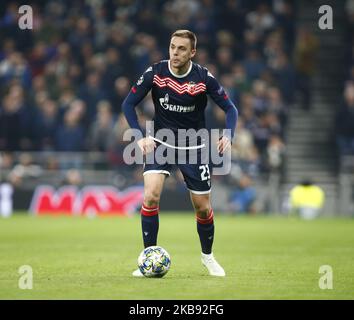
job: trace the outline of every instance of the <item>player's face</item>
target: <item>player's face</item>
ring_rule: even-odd
[[[171,40],[169,49],[170,61],[172,67],[177,69],[182,68],[195,56],[196,50],[197,49],[192,49],[190,40],[186,38],[178,37],[173,37]]]

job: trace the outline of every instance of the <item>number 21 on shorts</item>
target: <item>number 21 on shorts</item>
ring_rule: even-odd
[[[198,168],[202,170],[201,175],[201,179],[202,181],[209,180],[210,178],[210,173],[208,164],[204,165],[198,166],[200,167]]]

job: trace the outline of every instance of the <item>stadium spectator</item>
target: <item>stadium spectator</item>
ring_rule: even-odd
[[[76,20],[76,23],[74,27],[74,28],[70,33],[68,37],[68,41],[71,47],[75,51],[79,50],[84,44],[89,43],[91,42],[92,36],[92,31],[91,24],[89,19],[83,15]]]
[[[252,89],[253,97],[253,108],[256,115],[259,116],[263,114],[267,111],[268,106],[267,95],[267,84],[262,80],[255,80],[253,83]]]
[[[88,139],[88,144],[89,150],[104,152],[108,150],[108,149],[112,143],[113,136],[114,120],[113,115],[111,109],[112,109],[110,103],[107,101],[103,100],[98,103],[97,110],[98,108],[96,119],[89,128]]]
[[[0,83],[4,84],[6,83],[10,83],[14,80],[19,81],[19,84],[27,88],[29,88],[31,84],[31,73],[28,64],[23,55],[17,51],[13,51],[0,62]]]
[[[245,69],[248,78],[252,81],[260,77],[262,73],[266,68],[266,66],[264,62],[261,57],[261,55],[259,51],[255,49],[250,49],[246,54],[246,56],[243,62],[243,66]]]
[[[80,171],[76,169],[70,169],[64,172],[64,177],[62,183],[65,187],[65,185],[70,185],[78,187],[82,186],[83,182],[83,180],[82,175]]]
[[[232,69],[232,71],[234,79],[234,83],[235,87],[237,90],[237,98],[236,96],[237,101],[241,101],[241,94],[247,92],[251,90],[251,82],[248,78],[246,74],[246,72],[242,64],[235,64]]]
[[[233,54],[231,48],[224,46],[217,49],[216,56],[216,60],[220,74],[225,74],[230,72],[234,59]]]
[[[241,213],[255,213],[255,208],[254,204],[256,199],[256,189],[252,186],[253,180],[247,175],[243,173],[238,182],[237,190],[233,191],[230,197],[229,202],[229,207],[232,212]]]
[[[262,113],[257,119],[256,125],[252,130],[253,135],[255,144],[259,151],[263,154],[265,153],[268,143],[269,140],[272,133],[269,122],[269,119],[267,113]]]
[[[285,129],[286,125],[287,125],[288,109],[282,98],[279,88],[275,87],[269,87],[267,91],[268,104],[267,108],[269,112],[275,114],[279,120],[282,128]]]
[[[13,167],[14,159],[13,154],[9,152],[3,152],[1,153],[0,154],[0,169],[3,171],[0,171],[1,172],[11,169]]]
[[[295,66],[297,71],[296,81],[298,90],[302,96],[302,106],[304,110],[309,110],[311,105],[311,79],[315,71],[316,57],[318,51],[319,45],[318,38],[308,30],[304,26],[298,30],[294,53]]]
[[[337,113],[336,118],[336,132],[337,144],[339,151],[341,155],[354,154],[354,82],[348,82],[345,89],[344,94],[344,102],[340,109]]]
[[[117,78],[114,83],[114,92],[112,93],[111,100],[110,100],[113,107],[113,112],[117,115],[121,113],[121,107],[124,100],[130,89],[130,82],[128,77],[123,76]]]
[[[14,103],[14,101],[11,101],[9,96],[5,96],[2,100],[2,103],[0,117],[0,150],[10,151],[19,150],[20,142],[20,132],[18,129],[20,126],[20,121],[19,106]]]
[[[265,38],[265,43],[263,48],[263,52],[267,65],[271,67],[274,67],[280,54],[284,51],[284,41],[281,33],[277,30],[272,32]]]
[[[101,75],[97,71],[89,73],[84,84],[80,88],[78,93],[78,97],[84,101],[87,107],[87,117],[89,122],[93,121],[96,115],[97,106],[98,102],[107,98],[107,95],[101,87]]]
[[[53,151],[55,148],[55,135],[57,130],[58,124],[58,107],[56,102],[52,100],[47,99],[43,103],[42,107],[37,110],[37,115],[34,121],[34,127],[36,143],[39,150]]]
[[[43,171],[40,165],[35,164],[32,157],[30,153],[22,153],[19,157],[19,163],[15,165],[9,174],[8,179],[13,186],[18,187],[22,185],[25,181],[29,181],[37,179],[42,175]]]
[[[30,125],[31,119],[31,114],[29,108],[26,104],[23,87],[19,85],[14,85],[10,87],[9,91],[2,100],[2,105],[0,108],[0,149],[4,150],[13,151],[24,149],[30,149],[31,144],[32,130],[33,127]]]
[[[115,83],[116,79],[123,75],[123,61],[121,60],[121,56],[119,51],[113,47],[109,47],[105,52],[105,58],[106,64],[104,72],[102,78],[102,83],[110,99],[112,99],[115,87]],[[121,106],[117,106],[117,108],[119,107]]]
[[[285,148],[284,144],[281,138],[277,135],[272,135],[270,138],[267,148],[267,161],[268,167],[270,171],[276,171],[280,169],[283,163]]]
[[[109,150],[108,157],[110,164],[112,167],[116,167],[123,166],[125,165],[123,157],[124,148],[128,142],[124,141],[123,142],[123,137],[124,133],[129,127],[129,126],[123,113],[121,113],[118,117],[118,118],[114,126],[113,131],[112,143],[110,146]],[[124,166],[126,167],[133,167],[131,166]]]
[[[233,159],[241,160],[242,161],[249,161],[251,158],[251,151],[254,146],[253,136],[251,132],[251,131],[244,127],[244,122],[242,117],[239,117],[236,132],[237,140],[233,143],[231,151],[232,153]]]
[[[221,29],[228,30],[234,35],[236,39],[243,40],[243,30],[245,30],[245,14],[246,10],[242,6],[242,1],[238,0],[237,1],[233,0],[227,0],[226,3],[220,4],[220,8],[217,12],[219,24]],[[216,2],[216,6],[220,3]]]
[[[237,61],[242,59],[243,50],[240,39],[235,37],[230,31],[226,30],[219,30],[216,35],[217,47],[224,48],[229,48],[232,52],[232,56],[234,59],[232,62],[233,65],[235,60]]]
[[[84,132],[84,128],[80,124],[80,117],[74,109],[70,109],[65,112],[64,118],[64,123],[60,126],[58,128],[56,132],[55,137],[56,150],[61,151],[69,152],[82,151],[84,150],[84,143],[85,139]]]
[[[294,3],[290,0],[281,1],[274,1],[274,9],[277,28],[282,32],[284,41],[286,42],[286,47],[285,49],[287,53],[291,53],[293,50],[295,35],[295,29],[296,31],[295,23],[296,19],[295,18]]]
[[[253,132],[254,127],[255,129],[257,125],[257,118],[255,114],[253,101],[253,95],[250,93],[246,93],[241,96],[241,114],[244,120],[245,129],[246,128],[252,132]]]
[[[291,105],[294,101],[294,95],[296,84],[296,74],[294,68],[290,62],[288,57],[285,52],[281,52],[275,59],[274,63],[271,68],[275,81],[281,92],[283,98],[285,102]]]
[[[249,27],[254,31],[259,34],[262,35],[269,30],[274,26],[275,22],[274,16],[270,10],[269,6],[265,3],[261,3],[257,6],[256,10],[249,12],[246,16],[246,22]]]
[[[231,101],[232,101],[235,103],[236,103],[236,99],[239,95],[237,89],[234,84],[234,78],[232,74],[230,73],[226,73],[221,76],[220,81],[228,95]]]

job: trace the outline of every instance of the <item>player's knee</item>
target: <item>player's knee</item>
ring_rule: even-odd
[[[144,203],[148,206],[155,206],[159,205],[160,198],[160,194],[158,192],[151,190],[146,190],[144,196]]]
[[[211,209],[210,205],[199,205],[195,206],[195,212],[198,218],[204,219],[208,218]]]

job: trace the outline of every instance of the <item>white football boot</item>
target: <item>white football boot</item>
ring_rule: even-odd
[[[213,253],[209,254],[207,254],[201,253],[201,261],[204,266],[208,269],[210,275],[215,276],[223,277],[225,276],[225,272],[224,270],[218,263],[215,259],[213,255]]]
[[[140,269],[136,269],[138,270],[133,271],[132,275],[135,277],[143,277],[145,276],[141,273]]]

